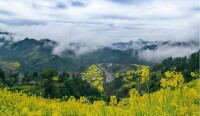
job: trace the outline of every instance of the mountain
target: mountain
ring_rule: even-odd
[[[4,44],[11,44],[13,41],[14,35],[16,35],[8,32],[1,32],[0,30],[0,46]]]
[[[141,49],[146,46],[157,45],[163,44],[162,43],[162,41],[145,41],[141,39],[139,39],[136,41],[122,42],[113,43],[112,46],[117,49],[124,50],[131,49],[135,49],[136,50]]]
[[[129,49],[138,50],[147,50],[145,49],[153,50],[157,49],[157,48],[162,46],[177,47],[184,47],[197,46],[199,45],[198,41],[192,41],[184,42],[180,42],[164,41],[147,41],[140,39],[136,40],[138,41],[121,42],[113,43],[112,46],[114,49],[124,50],[124,51]]]
[[[123,64],[138,63],[138,59],[136,54],[134,54],[131,52],[127,51],[123,51],[115,49],[110,48],[108,47],[104,47],[106,48],[102,48],[97,50],[90,53],[87,53],[80,56],[80,59],[86,63],[90,63],[94,64],[99,63],[116,63]]]
[[[79,72],[85,70],[88,65],[94,64],[105,63],[128,64],[139,64],[150,65],[155,64],[140,56],[141,53],[148,50],[153,51],[158,49],[163,46],[172,47],[185,47],[198,46],[198,44],[194,42],[186,42],[156,41],[145,41],[141,39],[137,40],[138,41],[122,42],[114,43],[110,46],[106,47],[101,47],[96,50],[91,51],[86,53],[77,55],[77,51],[81,50],[83,47],[87,47],[87,44],[79,43],[70,43],[68,47],[73,49],[65,49],[62,53],[57,55],[53,54],[54,49],[59,45],[57,42],[47,39],[38,40],[27,38],[21,41],[13,42],[13,36],[15,35],[7,32],[0,32],[0,61],[11,62],[19,62],[20,66],[19,70],[24,72],[29,71],[35,71],[40,72],[48,68],[53,68],[57,70],[62,71],[67,70],[65,71]]]
[[[34,39],[25,38],[24,40],[16,42],[12,44],[5,44],[1,46],[0,47],[0,60],[2,61],[15,62],[19,62],[21,65],[20,70],[25,71],[40,71],[44,70],[48,68],[54,68],[58,70],[67,70],[71,71],[72,70],[74,71],[76,67],[76,64],[73,59],[67,58],[69,59],[65,59],[56,55],[54,55],[51,53],[56,44],[57,43],[51,40],[46,40],[48,39],[38,41]]]
[[[30,82],[39,84],[39,80],[41,80],[41,75],[43,74],[43,76],[55,73],[59,77],[54,76],[50,76],[49,81],[55,81],[44,87],[50,87],[52,91],[50,92],[57,92],[56,90],[63,92],[64,90],[59,88],[64,86],[60,80],[65,80],[67,76],[69,79],[64,85],[66,85],[65,91],[76,89],[76,91],[83,91],[79,81],[71,82],[70,78],[73,77],[82,78],[88,85],[84,87],[91,86],[97,89],[101,85],[103,86],[105,91],[105,95],[116,95],[122,98],[127,97],[128,93],[131,88],[137,88],[141,94],[145,94],[145,85],[140,83],[141,81],[141,72],[143,67],[150,67],[151,76],[151,80],[149,83],[151,89],[149,90],[152,92],[160,89],[160,80],[163,76],[165,71],[172,71],[174,70],[182,72],[186,83],[194,79],[191,76],[191,72],[198,72],[199,65],[198,64],[199,56],[199,52],[194,53],[188,56],[182,57],[173,58],[171,57],[162,61],[162,62],[156,65],[143,59],[140,59],[140,53],[144,51],[150,51],[150,52],[158,50],[161,47],[166,47],[170,49],[174,49],[172,47],[188,48],[192,46],[197,46],[198,44],[191,42],[178,42],[164,41],[166,42],[159,41],[155,42],[140,40],[127,42],[123,42],[115,43],[110,46],[97,49],[90,52],[78,55],[75,53],[83,47],[87,47],[87,44],[79,43],[72,43],[68,45],[74,49],[65,49],[61,54],[57,55],[53,54],[55,48],[59,46],[57,42],[47,39],[38,40],[34,39],[26,38],[20,41],[7,43],[4,42],[0,47],[0,68],[7,73],[4,74],[9,75],[10,81],[8,78],[8,85],[13,85],[12,83],[20,84],[22,82],[26,84]],[[16,76],[16,74],[10,72],[15,72],[19,71],[21,75]],[[34,91],[38,90],[37,85]],[[135,45],[140,46],[136,49]],[[57,93],[53,93],[52,95],[57,95]],[[145,58],[149,55],[145,54]],[[38,89],[43,91],[43,88]],[[89,89],[85,88],[86,92]],[[47,70],[49,69],[56,69],[54,70]],[[46,91],[48,94],[49,90]],[[155,57],[153,60],[157,59]],[[43,72],[47,71],[45,74]],[[155,66],[148,66],[153,65]],[[33,80],[36,82],[31,81]],[[16,88],[12,89],[15,90]]]
[[[133,51],[128,51],[130,50],[123,51],[116,49],[115,49],[108,47],[102,48],[95,51],[83,54],[79,56],[76,55],[75,51],[71,50],[65,50],[60,56],[52,54],[53,50],[58,44],[57,42],[48,39],[38,40],[28,38],[24,38],[26,39],[10,44],[4,44],[0,46],[0,61],[15,62],[19,62],[21,65],[20,70],[24,72],[25,71],[41,71],[48,68],[53,68],[61,71],[65,70],[74,71],[79,71],[83,70],[88,66],[92,64],[103,63],[118,63],[122,64],[139,63],[143,63],[138,61],[137,54],[133,54]]]

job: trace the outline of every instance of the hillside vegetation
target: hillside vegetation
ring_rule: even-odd
[[[136,89],[131,89],[129,93],[129,97],[118,101],[116,96],[111,96],[109,102],[101,101],[103,100],[98,101],[94,101],[93,103],[88,102],[87,97],[80,97],[78,100],[73,97],[69,97],[67,101],[62,101],[58,99],[45,99],[41,97],[30,96],[21,92],[11,92],[6,89],[0,89],[0,102],[1,100],[0,109],[0,115],[28,115],[26,116],[35,115],[39,116],[46,115],[50,116],[69,115],[79,115],[84,116],[92,115],[90,116],[99,115],[108,116],[121,115],[125,116],[128,115],[147,115],[151,116],[156,115],[194,115],[194,116],[199,114],[199,93],[198,89],[200,84],[198,79],[192,81],[192,82],[186,84],[182,84],[184,80],[181,73],[173,72],[166,72],[164,79],[169,79],[171,80],[161,81],[162,89],[156,92],[151,94],[147,93],[141,96]],[[145,78],[148,74],[144,72],[143,77]],[[145,79],[144,82],[148,81],[148,77],[146,81]]]
[[[199,97],[199,70],[198,64],[199,56],[199,51],[187,57],[171,58],[166,59],[160,64],[153,66],[149,66],[134,64],[103,63],[90,65],[88,68],[81,73],[73,73],[65,71],[61,72],[53,69],[45,69],[42,73],[32,72],[21,73],[17,69],[23,65],[15,60],[8,62],[0,62],[2,69],[0,69],[0,115],[46,115],[50,116],[53,115],[57,116],[62,115],[112,115],[137,115],[141,116],[146,115],[152,116],[157,115],[198,115]]]
[[[84,76],[82,78],[87,81],[90,85],[94,87],[99,87],[97,86],[103,85],[104,79],[103,81],[104,77],[101,75],[103,75],[103,71],[95,65],[91,65],[87,70],[88,71],[80,73]]]

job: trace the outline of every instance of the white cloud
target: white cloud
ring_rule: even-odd
[[[196,46],[193,45],[189,46],[185,46],[187,47],[179,46],[174,46],[176,47],[170,46],[161,46],[159,47],[155,50],[145,50],[139,53],[139,57],[140,59],[148,61],[148,62],[159,63],[163,60],[169,57],[173,57],[173,58],[177,57],[188,56],[190,54],[195,52],[199,50],[199,46]]]
[[[129,4],[124,4],[110,0],[40,0],[36,1],[26,0],[0,0],[0,29],[18,34],[21,36],[16,37],[16,40],[23,39],[24,37],[28,37],[37,39],[48,38],[56,41],[60,43],[60,45],[57,51],[61,50],[67,47],[70,42],[82,42],[90,45],[89,49],[94,49],[98,47],[91,47],[93,46],[104,46],[110,43],[120,41],[126,41],[139,39],[150,40],[167,40],[180,41],[195,40],[199,39],[199,10],[200,8],[198,0],[143,0]],[[85,6],[73,6],[72,1],[80,2]],[[66,7],[58,8],[58,3],[63,5]]]

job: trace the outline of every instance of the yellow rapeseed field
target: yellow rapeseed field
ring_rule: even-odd
[[[0,90],[0,116],[19,116],[17,115],[24,116],[63,116],[61,115],[70,116],[130,116],[144,116],[142,115],[151,116],[158,116],[162,115],[171,116],[199,116],[199,88],[200,82],[199,84],[199,79],[194,80],[191,82],[183,85],[183,79],[181,73],[171,72],[166,72],[165,77],[161,81],[161,87],[163,88],[156,92],[148,94],[140,95],[138,91],[134,88],[130,90],[129,97],[118,101],[116,96],[111,96],[109,104],[104,101],[94,101],[94,103],[89,103],[85,97],[80,97],[80,99],[76,99],[72,96],[66,101],[62,101],[58,99],[47,99],[40,97],[34,96],[29,96],[21,92],[10,92],[5,88]],[[144,80],[147,81],[147,79]]]

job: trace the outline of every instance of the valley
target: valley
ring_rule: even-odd
[[[0,0],[0,116],[200,116],[200,71],[199,67],[200,63],[200,36],[199,25],[200,7],[199,0]]]
[[[105,96],[115,94],[123,97],[127,95],[130,88],[135,88],[140,89],[139,92],[144,93],[143,86],[140,82],[141,78],[140,76],[142,68],[147,67],[151,68],[151,76],[154,77],[151,82],[152,86],[152,90],[150,91],[155,91],[159,89],[159,84],[158,82],[162,76],[164,71],[170,70],[174,67],[176,67],[178,71],[188,70],[184,72],[184,76],[188,76],[191,71],[197,71],[197,67],[196,63],[198,55],[191,56],[192,62],[190,63],[196,67],[189,70],[186,66],[185,62],[190,62],[188,58],[184,57],[180,57],[168,59],[164,60],[159,63],[154,63],[140,58],[139,54],[146,50],[149,51],[154,51],[160,47],[158,46],[185,47],[198,46],[193,42],[179,42],[145,41],[141,39],[136,41],[112,43],[112,47],[101,48],[97,50],[77,56],[75,52],[81,48],[82,44],[74,43],[70,46],[75,46],[76,50],[72,51],[66,50],[61,54],[57,55],[53,54],[53,50],[55,49],[58,44],[57,42],[47,39],[38,40],[27,38],[23,40],[16,42],[11,41],[8,36],[5,41],[5,37],[1,37],[1,43],[3,43],[0,47],[0,66],[5,72],[7,76],[15,75],[14,80],[19,83],[28,83],[33,80],[35,83],[39,83],[41,79],[40,74],[46,70],[51,69],[56,70],[60,76],[64,72],[68,73],[70,78],[74,75],[81,78],[85,81],[92,87],[97,88],[101,85],[105,88]],[[0,34],[5,36],[5,34],[11,36],[12,34],[2,32]],[[188,82],[192,80],[186,78]],[[20,78],[16,77],[20,76]]]
[[[181,83],[185,85],[190,85],[186,93],[183,97],[188,96],[193,89],[196,94],[197,92],[190,83],[198,84],[199,72],[198,74],[199,66],[198,62],[199,58],[199,50],[187,56],[175,57],[169,57],[163,60],[156,62],[152,62],[139,56],[147,51],[153,52],[160,48],[160,46],[177,47],[185,47],[198,46],[192,42],[187,43],[183,42],[163,42],[159,41],[153,42],[140,40],[136,41],[115,43],[110,47],[101,48],[84,54],[78,55],[75,53],[82,47],[77,44],[71,44],[71,46],[75,45],[76,50],[65,50],[60,54],[54,54],[53,50],[57,47],[58,43],[48,39],[38,40],[27,38],[18,42],[6,41],[2,39],[1,43],[3,43],[0,47],[0,88],[1,86],[0,94],[5,97],[4,92],[8,91],[12,94],[21,95],[15,91],[21,92],[29,96],[23,99],[33,99],[38,100],[41,96],[42,102],[48,99],[58,99],[62,101],[54,103],[61,105],[65,101],[78,105],[81,100],[87,100],[92,105],[87,105],[85,101],[84,101],[82,105],[93,108],[97,102],[101,102],[104,104],[102,108],[109,112],[108,106],[119,112],[114,108],[121,109],[126,107],[127,112],[131,113],[131,109],[134,101],[129,101],[134,98],[140,101],[146,101],[147,103],[150,101],[154,103],[153,107],[160,107],[156,101],[148,99],[144,96],[150,96],[156,99],[156,95],[161,96],[163,91],[174,96],[182,88],[176,87],[169,87],[173,85],[164,83],[171,80],[164,80],[169,76],[168,72],[171,76],[176,75],[173,81],[178,84]],[[143,107],[140,112],[135,106],[137,114],[138,113],[150,114]],[[196,108],[197,104],[192,101],[187,103],[192,105]],[[165,112],[169,114],[176,111],[171,109],[171,112]],[[166,100],[171,99],[170,96],[166,96]],[[193,101],[197,100],[197,98],[191,98]],[[133,97],[131,92],[134,92],[135,97]],[[152,108],[150,111],[156,113]],[[146,109],[149,105],[145,104]],[[181,78],[180,81],[175,78]],[[139,103],[139,107],[143,106]]]

